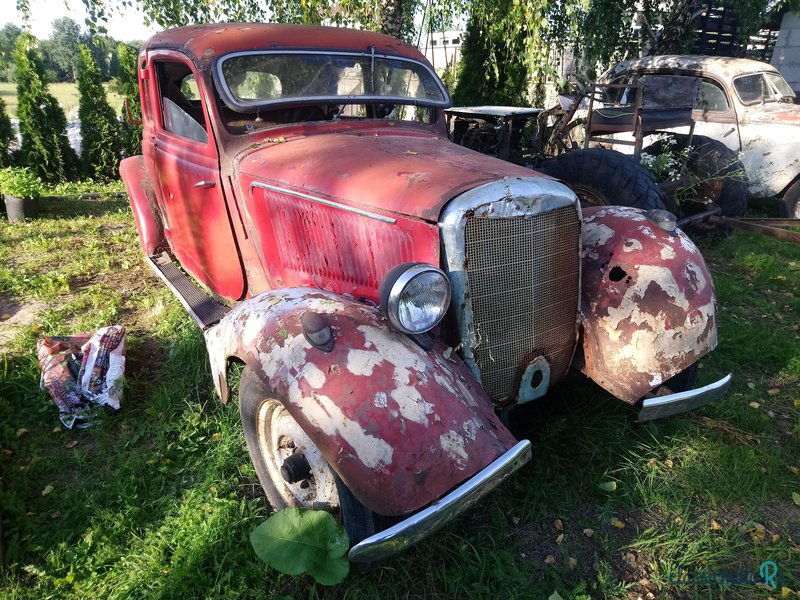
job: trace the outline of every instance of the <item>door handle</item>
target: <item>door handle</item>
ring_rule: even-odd
[[[193,186],[193,188],[200,189],[206,189],[215,187],[216,183],[215,180],[201,180],[196,182]]]

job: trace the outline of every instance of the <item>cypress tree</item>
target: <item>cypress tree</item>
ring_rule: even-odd
[[[486,14],[483,19],[473,14],[468,23],[461,54],[458,82],[453,93],[454,104],[463,106],[478,105],[491,105],[528,106],[528,70],[521,58],[524,46],[522,32],[512,41],[504,40],[503,19],[510,9],[511,0],[492,0],[484,3]]]
[[[36,39],[28,33],[22,33],[18,38],[14,56],[17,74],[18,114],[21,136],[20,163],[30,168],[44,180],[54,182],[72,178],[78,174],[78,158],[70,146],[66,133],[66,118],[56,99],[48,92],[46,75],[41,57],[36,48]]]
[[[77,63],[77,79],[79,95],[79,118],[81,122],[81,134],[82,138],[81,155],[84,173],[93,178],[108,180],[117,176],[122,143],[120,126],[113,110],[109,104],[101,80],[100,70],[88,47],[80,45]]]
[[[15,135],[11,122],[6,110],[6,105],[4,100],[0,99],[0,168],[6,167],[11,165],[11,145],[14,141]]]
[[[133,118],[141,118],[141,107],[137,74],[138,53],[136,49],[121,42],[118,47],[118,73],[111,85],[113,91],[122,96],[123,100],[127,100]],[[123,142],[123,151],[126,156],[134,156],[142,153],[142,125],[132,125],[128,120],[126,108],[123,103],[120,116]]]

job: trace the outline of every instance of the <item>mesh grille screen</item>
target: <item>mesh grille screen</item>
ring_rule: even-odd
[[[574,207],[565,207],[554,211],[526,217],[500,218],[470,217],[466,223],[465,238],[466,268],[473,310],[473,318],[477,341],[473,350],[485,390],[494,401],[502,401],[516,396],[520,378],[529,362],[542,354],[550,364],[551,382],[555,382],[564,375],[569,365],[575,341],[575,323],[579,289],[579,221]]]

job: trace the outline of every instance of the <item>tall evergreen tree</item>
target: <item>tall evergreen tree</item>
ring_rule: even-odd
[[[524,61],[520,58],[524,51],[524,39],[521,33],[512,41],[504,39],[504,16],[511,8],[512,0],[484,0],[483,7],[487,16],[483,22],[474,16],[469,21],[461,52],[460,69],[458,80],[453,96],[455,105],[471,105],[494,104],[514,106],[528,106],[528,70]]]
[[[81,44],[77,61],[77,79],[79,95],[79,114],[82,138],[81,157],[85,174],[91,177],[106,180],[117,176],[122,144],[120,125],[116,118],[114,111],[109,104],[102,84],[100,71],[88,47]]]
[[[66,133],[66,118],[56,99],[49,93],[43,64],[36,47],[36,39],[30,33],[22,33],[18,38],[14,56],[16,67],[19,125],[22,138],[20,153],[20,163],[29,167],[44,180],[55,182],[71,178],[77,175],[79,165],[77,156],[70,146]]]
[[[11,163],[11,145],[15,136],[14,131],[10,119],[6,110],[6,103],[0,98],[0,168],[9,166]]]

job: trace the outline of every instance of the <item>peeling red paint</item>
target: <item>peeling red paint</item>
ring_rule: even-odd
[[[415,511],[437,498],[484,467],[517,442],[494,414],[492,403],[460,359],[453,355],[444,357],[445,346],[439,341],[429,353],[423,350],[408,337],[390,330],[376,309],[330,293],[304,288],[296,288],[261,294],[240,305],[206,335],[215,381],[223,392],[227,356],[236,355],[256,370],[309,436],[359,500],[378,514],[399,515]],[[303,336],[299,318],[307,309],[325,313],[336,337],[332,352],[315,349]]]
[[[584,210],[582,311],[584,372],[602,387],[626,402],[635,403],[652,389],[689,366],[716,346],[715,298],[711,276],[699,251],[683,232],[668,233],[651,222],[642,210],[619,207],[595,207]]]

